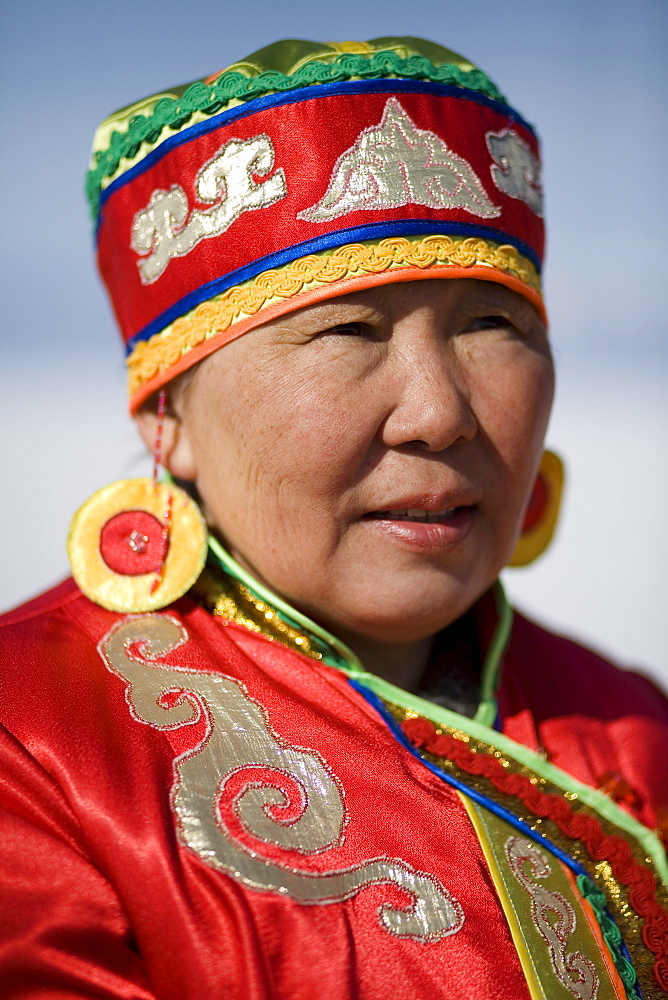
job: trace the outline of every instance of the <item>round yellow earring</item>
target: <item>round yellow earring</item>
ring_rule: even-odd
[[[543,455],[530,500],[526,510],[521,534],[509,564],[516,567],[528,565],[540,556],[548,547],[552,539],[558,518],[564,482],[564,466],[562,460],[554,452],[546,450]]]
[[[96,492],[73,516],[67,542],[68,556],[75,581],[84,594],[95,603],[109,610],[127,613],[143,613],[165,607],[183,595],[193,584],[201,572],[207,554],[207,528],[199,508],[185,492],[172,484],[161,483],[148,478],[117,481]]]

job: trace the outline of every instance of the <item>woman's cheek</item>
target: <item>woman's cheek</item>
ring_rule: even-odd
[[[337,377],[337,372],[329,371],[298,381],[276,395],[267,415],[274,430],[275,447],[266,458],[273,467],[279,467],[281,475],[289,480],[307,481],[309,493],[329,493],[334,483],[344,486],[354,477],[367,454],[382,421],[373,391],[359,383]]]
[[[481,420],[491,439],[512,451],[528,449],[532,451],[543,440],[552,404],[554,391],[554,373],[551,359],[528,348],[520,349],[519,354],[503,365],[481,370],[478,398],[485,401],[486,419]]]

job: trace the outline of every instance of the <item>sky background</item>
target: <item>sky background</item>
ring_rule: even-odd
[[[108,112],[162,88],[205,76],[276,39],[286,37],[340,40],[419,34],[461,52],[482,67],[542,136],[548,224],[547,298],[559,379],[557,400],[548,440],[566,460],[569,481],[557,543],[532,569],[507,572],[506,585],[515,602],[543,622],[592,645],[623,663],[668,679],[665,584],[667,556],[668,434],[668,237],[666,195],[668,76],[668,2],[657,0],[510,0],[378,2],[297,3],[116,0],[104,6],[71,0],[0,0],[0,166],[2,209],[0,264],[2,367],[0,374],[0,610],[26,599],[66,575],[65,537],[72,512],[96,489],[117,478],[151,472],[125,411],[124,374],[118,334],[92,262],[90,222],[83,196],[83,178],[94,127]]]

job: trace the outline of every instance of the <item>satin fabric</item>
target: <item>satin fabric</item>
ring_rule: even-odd
[[[218,621],[186,598],[167,611],[186,631],[189,639],[161,660],[175,669],[232,677],[261,709],[276,740],[317,754],[338,782],[345,806],[344,834],[332,848],[309,855],[253,840],[240,824],[234,833],[248,848],[289,868],[324,872],[361,864],[371,858],[394,858],[440,882],[460,903],[466,918],[459,932],[432,942],[391,936],[379,923],[379,906],[407,904],[406,894],[392,885],[370,884],[346,901],[308,906],[277,894],[253,890],[207,863],[180,840],[173,807],[179,762],[207,739],[203,720],[161,731],[137,718],[126,680],[106,666],[96,646],[123,617],[96,607],[68,583],[2,620],[2,748],[3,941],[0,956],[0,995],[19,998],[114,997],[165,1000],[356,998],[440,998],[525,1000],[530,995],[484,857],[470,821],[455,793],[396,742],[380,718],[340,673],[240,627]],[[593,655],[518,618],[504,666],[499,700],[504,732],[531,747],[543,747],[557,764],[594,785],[599,768],[619,770],[639,791],[641,819],[649,823],[668,794],[660,762],[668,754],[668,718],[662,697],[643,679],[618,672]]]
[[[447,234],[488,238],[502,244],[512,244],[539,263],[544,251],[544,223],[523,200],[509,196],[493,183],[492,160],[485,135],[514,130],[536,157],[539,151],[535,136],[506,106],[462,89],[391,80],[340,84],[341,93],[329,93],[329,88],[310,88],[284,97],[282,106],[256,109],[257,102],[225,112],[177,138],[174,148],[160,147],[139,166],[117,180],[106,196],[100,214],[97,235],[99,268],[108,287],[125,342],[148,338],[203,301],[266,270],[307,255],[367,239],[415,234]],[[300,213],[316,204],[326,192],[340,157],[353,147],[367,128],[380,126],[389,99],[397,101],[417,129],[429,131],[472,168],[497,215],[488,217],[466,208],[437,208],[414,203],[368,210],[342,210],[334,220],[319,223],[298,218]],[[152,196],[180,184],[187,196],[189,211],[202,208],[196,195],[199,172],[229,143],[261,136],[269,136],[273,150],[273,166],[254,179],[263,184],[278,171],[284,176],[285,194],[269,205],[253,211],[244,211],[218,235],[201,240],[185,254],[171,258],[160,276],[146,284],[137,266],[140,259],[132,246],[133,219],[150,204]],[[218,204],[228,196],[222,190]]]

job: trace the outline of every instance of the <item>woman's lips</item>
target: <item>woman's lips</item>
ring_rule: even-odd
[[[427,522],[437,522],[447,520],[459,507],[453,506],[439,510],[433,510],[418,508],[407,508],[382,511],[374,511],[365,516],[370,518],[384,520],[393,520]]]
[[[378,531],[415,550],[435,552],[452,550],[462,543],[471,530],[477,513],[477,505],[471,504],[445,508],[438,510],[429,510],[422,508],[400,508],[384,511],[373,511],[364,515],[362,520],[372,530]]]

